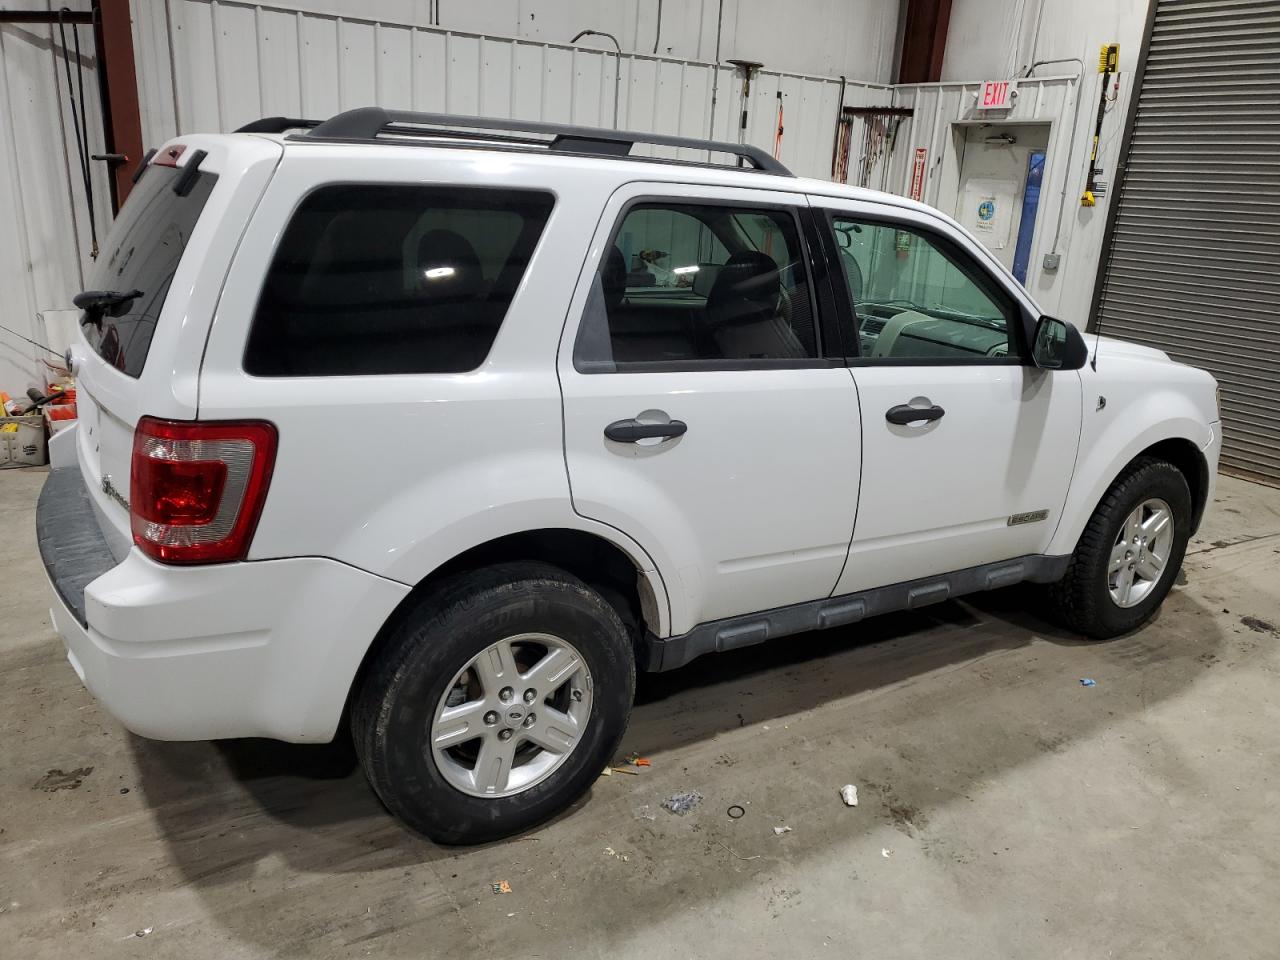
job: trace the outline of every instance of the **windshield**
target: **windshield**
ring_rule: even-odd
[[[89,290],[139,294],[105,310],[86,310],[80,321],[87,341],[104,360],[135,379],[141,373],[167,293],[191,233],[218,178],[212,173],[200,172],[186,196],[178,196],[172,189],[181,169],[152,164],[144,173],[113,227],[102,254],[89,279]]]

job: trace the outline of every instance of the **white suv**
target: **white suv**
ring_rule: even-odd
[[[1059,614],[1079,632],[1102,639],[1137,627],[1162,603],[1211,494],[1221,440],[1214,380],[1153,350],[1105,339],[1092,367],[1076,328],[1048,317],[976,239],[939,212],[898,197],[795,177],[759,150],[734,144],[365,108],[316,123],[270,118],[230,135],[184,136],[148,157],[101,258],[69,360],[79,381],[79,428],[58,436],[38,515],[39,544],[56,594],[53,616],[77,674],[123,725],[144,736],[173,740],[262,736],[297,742],[331,741],[349,717],[359,757],[390,811],[439,842],[474,842],[516,832],[560,810],[588,787],[616,750],[632,701],[635,671],[676,669],[692,658],[1023,581],[1044,582]]]

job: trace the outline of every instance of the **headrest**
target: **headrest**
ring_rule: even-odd
[[[722,310],[725,306],[735,303],[771,311],[776,307],[780,291],[780,280],[778,266],[770,256],[758,251],[750,250],[735,252],[720,269],[708,297],[707,308],[711,311]],[[735,309],[726,319],[730,319],[740,312]]]

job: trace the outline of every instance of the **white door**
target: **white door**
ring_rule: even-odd
[[[1081,417],[1081,386],[1078,372],[1041,370],[1030,364],[1027,327],[1030,305],[1019,298],[1012,280],[949,224],[928,215],[874,204],[824,202],[841,269],[858,356],[850,361],[860,396],[864,463],[858,512],[847,565],[835,592],[839,594],[1043,552],[1061,515],[1076,455]]]
[[[960,176],[960,187],[954,214],[956,219],[969,230],[1010,270],[1014,269],[1028,177],[1030,159],[1033,152],[1042,154],[1047,150],[1050,127],[1046,124],[1015,124],[1004,126],[965,126]]]
[[[623,530],[649,551],[666,583],[675,634],[707,621],[825,597],[834,587],[845,559],[855,512],[860,461],[858,406],[852,378],[828,336],[823,336],[807,252],[804,196],[768,191],[676,187],[669,184],[632,184],[615,193],[603,217],[566,328],[558,360],[564,401],[566,459],[575,510]]]

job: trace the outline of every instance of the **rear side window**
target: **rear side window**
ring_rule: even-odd
[[[81,325],[88,342],[104,360],[131,377],[138,377],[143,369],[161,310],[190,236],[216,182],[216,175],[200,171],[186,195],[179,196],[173,189],[182,169],[154,164],[149,166],[124,206],[88,284],[88,289],[123,294],[138,291],[138,295],[104,311],[88,311],[82,316]]]
[[[322,187],[306,197],[289,223],[269,269],[253,321],[244,360],[246,373],[264,377],[326,376],[469,372],[486,358],[530,260],[555,201],[544,192],[405,185],[344,185]]]
[[[612,246],[607,249],[588,299],[575,350],[575,366],[582,372],[640,372],[682,365],[682,369],[739,368],[743,366],[803,364],[819,356],[814,311],[802,244],[793,211],[783,208],[729,206],[716,203],[646,202],[632,205],[617,228]]]

